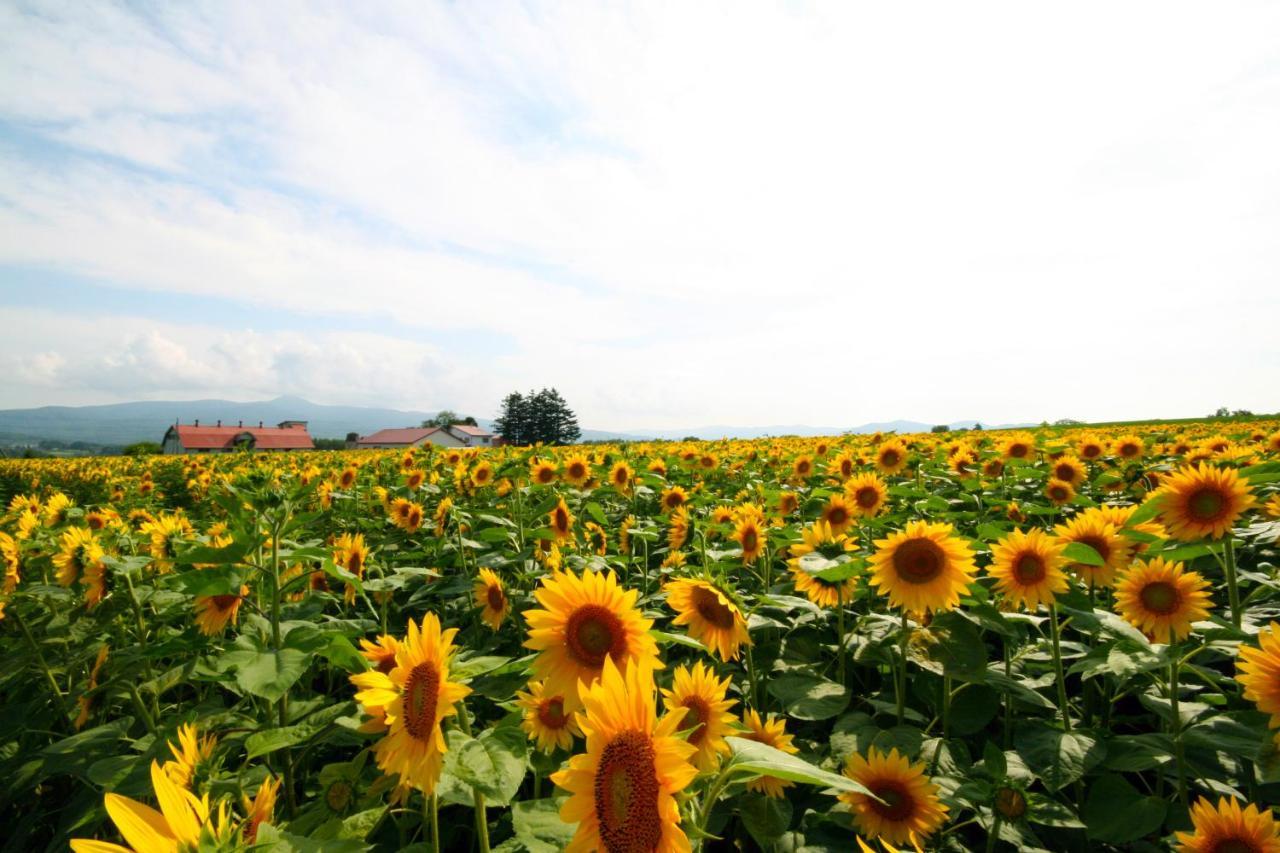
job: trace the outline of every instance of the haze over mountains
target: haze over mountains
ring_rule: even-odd
[[[436,412],[316,404],[296,396],[282,396],[271,400],[244,402],[211,399],[188,401],[146,401],[75,407],[61,406],[0,410],[0,441],[11,443],[48,440],[118,446],[140,441],[160,441],[166,429],[176,421],[233,424],[240,422],[274,424],[287,419],[307,420],[311,434],[318,438],[344,438],[350,431],[365,435],[386,427],[416,426]],[[917,432],[929,430],[930,424],[905,419],[854,426],[813,426],[798,424],[759,426],[708,425],[680,429],[619,431],[583,429],[583,440],[625,439],[638,440],[695,436],[708,439],[724,437],[753,438],[774,435],[837,435],[844,432],[870,433],[877,431]],[[951,423],[951,428],[972,427],[974,420]],[[481,426],[492,428],[492,421],[478,417]],[[1017,425],[983,425],[990,427]]]

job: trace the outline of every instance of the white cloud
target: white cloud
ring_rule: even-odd
[[[147,19],[110,5],[29,14],[0,9],[0,119],[95,154],[50,162],[13,147],[0,165],[0,261],[91,274],[130,288],[226,297],[274,311],[395,317],[430,339],[442,332],[513,341],[515,353],[467,364],[475,381],[433,389],[399,376],[349,393],[460,395],[431,402],[465,408],[511,387],[557,383],[588,423],[619,428],[722,422],[853,422],[902,416],[936,420],[1191,414],[1225,403],[1274,410],[1280,210],[1280,53],[1270,36],[1280,22],[1276,5],[1076,5],[1070,14],[1020,3],[913,6],[813,3],[547,5],[387,3],[353,17],[342,6],[220,4],[159,8]],[[366,353],[340,340],[315,349],[296,339],[254,383],[338,389]],[[371,349],[450,375],[450,357],[381,335]],[[252,368],[209,343],[185,369]],[[127,395],[127,352],[117,379],[84,388]],[[56,330],[43,351],[74,364]]]

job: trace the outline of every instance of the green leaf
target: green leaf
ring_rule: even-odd
[[[1081,542],[1072,542],[1067,544],[1063,551],[1063,556],[1074,563],[1100,567],[1105,565],[1105,561],[1095,549]]]
[[[236,667],[236,681],[242,690],[273,702],[283,696],[308,668],[311,655],[297,649],[285,648],[275,651],[262,651],[242,648],[231,651],[223,655],[221,660],[224,665]]]
[[[795,756],[758,742],[730,736],[725,739],[733,752],[726,767],[735,777],[750,778],[769,776],[790,781],[827,787],[874,796],[866,787],[850,778],[825,771]]]
[[[246,568],[230,565],[221,565],[216,567],[195,569],[172,576],[171,582],[188,595],[199,596],[232,595],[240,592]]]
[[[1125,524],[1125,528],[1132,528],[1144,522],[1149,521],[1159,515],[1162,509],[1159,499],[1148,499],[1132,514]]]
[[[40,752],[44,763],[41,769],[41,778],[63,773],[86,773],[89,767],[99,759],[111,754],[118,741],[125,736],[134,719],[130,716],[124,716],[104,725],[83,731],[49,745]]]
[[[1106,753],[1106,747],[1091,735],[1081,731],[1065,732],[1040,722],[1025,724],[1017,731],[1015,741],[1019,753],[1029,766],[1034,768],[1047,789],[1055,791],[1080,778],[1089,770],[1102,761]]]
[[[594,501],[590,501],[585,504],[584,508],[587,514],[597,523],[603,526],[607,525],[606,517],[600,505]]]
[[[521,729],[511,727],[485,729],[476,738],[468,738],[464,735],[457,745],[457,753],[452,762],[452,771],[459,779],[485,795],[494,805],[507,805],[516,794],[527,770],[527,737]],[[455,749],[451,739],[450,750]]]
[[[1163,824],[1167,809],[1167,803],[1158,797],[1144,796],[1118,774],[1107,774],[1098,779],[1091,787],[1084,808],[1083,815],[1089,836],[1095,840],[1115,844],[1124,844],[1155,832]]]
[[[1007,763],[1004,753],[993,740],[987,740],[984,746],[983,761],[986,768],[992,777],[999,779],[1005,776],[1007,771]]]
[[[829,583],[838,583],[860,575],[864,573],[868,564],[866,560],[858,558],[840,558],[835,566],[820,571],[815,574],[816,579]]]
[[[817,676],[797,675],[784,675],[768,682],[768,692],[780,700],[787,710],[788,715],[804,720],[823,720],[837,716],[848,706],[851,696],[849,690],[834,682]]]
[[[686,635],[670,633],[654,629],[650,629],[649,633],[658,642],[662,644],[672,644],[681,645],[702,651],[706,650],[701,642]]]
[[[302,721],[294,725],[261,731],[249,736],[244,745],[249,760],[277,750],[307,741],[325,729],[339,717],[354,711],[354,702],[347,701],[325,708],[312,714]]]
[[[792,818],[792,806],[787,798],[773,798],[757,792],[748,792],[742,796],[738,806],[738,815],[752,836],[759,844],[762,849],[770,849],[775,841],[788,829]]]
[[[559,815],[559,806],[552,797],[535,800],[525,800],[514,803],[512,807],[512,824],[516,838],[532,853],[556,853],[566,847],[575,833],[577,825],[564,822]]]
[[[268,853],[361,853],[371,848],[357,839],[313,839],[291,834],[277,828],[270,824],[260,824],[253,850]]]
[[[456,680],[468,679],[491,672],[510,662],[513,658],[498,656],[476,656],[454,661],[450,666],[450,678]]]
[[[1174,744],[1171,738],[1161,733],[1144,733],[1135,735],[1120,735],[1107,740],[1107,756],[1102,766],[1110,770],[1126,772],[1139,772],[1155,768],[1173,760]]]
[[[973,623],[958,613],[950,612],[936,617],[930,625],[930,632],[939,639],[937,643],[928,647],[928,655],[930,659],[942,664],[944,673],[971,681],[981,681],[987,665],[987,652],[979,631]]]
[[[1212,716],[1184,730],[1183,741],[1188,747],[1201,747],[1217,751],[1223,751],[1242,758],[1253,759],[1259,755],[1266,743],[1272,740],[1270,733],[1254,728],[1226,715]]]

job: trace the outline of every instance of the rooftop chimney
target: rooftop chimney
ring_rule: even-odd
[[[263,423],[261,420],[259,423],[259,427],[260,429],[263,427]]]
[[[194,426],[198,427],[199,425],[199,420],[197,419],[195,419],[194,424]]]
[[[241,420],[238,422],[238,426],[242,428],[243,426],[243,421]]]
[[[217,422],[216,426],[219,427],[223,426],[222,425],[220,418]]]

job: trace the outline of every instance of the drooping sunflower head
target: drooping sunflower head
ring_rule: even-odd
[[[663,588],[667,595],[667,603],[677,614],[673,624],[688,626],[689,635],[717,654],[722,661],[736,660],[741,645],[750,643],[746,622],[739,608],[726,593],[707,581],[698,579],[678,579],[665,584]]]
[[[1280,728],[1280,623],[1274,621],[1267,627],[1258,632],[1258,648],[1242,644],[1239,648],[1236,666],[1236,680],[1242,685],[1244,698],[1255,703],[1260,712],[1271,715],[1270,728]]]
[[[1210,602],[1207,581],[1194,571],[1186,571],[1181,562],[1169,562],[1159,556],[1147,561],[1137,561],[1121,577],[1116,588],[1116,609],[1123,618],[1159,643],[1172,643],[1186,638],[1191,633],[1191,623],[1208,617]]]
[[[933,834],[945,822],[948,809],[939,799],[937,786],[925,776],[925,764],[914,764],[892,748],[887,755],[872,746],[866,758],[856,753],[850,754],[844,769],[845,775],[860,783],[874,794],[875,798],[856,792],[840,793],[839,798],[850,806],[856,827],[863,834],[895,844],[918,843]]]
[[[1065,545],[1076,541],[1091,548],[1105,561],[1101,567],[1083,563],[1072,563],[1067,567],[1079,575],[1083,582],[1096,588],[1108,588],[1114,586],[1117,574],[1127,569],[1133,559],[1133,543],[1121,534],[1115,526],[1098,513],[1087,511],[1054,528],[1056,535]]]
[[[1194,829],[1192,833],[1176,832],[1180,853],[1280,853],[1280,824],[1274,819],[1270,810],[1261,810],[1253,803],[1242,808],[1238,799],[1219,798],[1216,808],[1208,799],[1201,798],[1192,806],[1191,815]]]
[[[681,506],[672,512],[670,516],[670,525],[668,531],[668,550],[675,551],[681,549],[688,539],[691,528],[691,520],[687,507]]]
[[[959,604],[960,596],[972,581],[976,570],[972,550],[968,543],[954,535],[954,528],[948,523],[917,520],[909,523],[905,529],[875,543],[877,549],[871,558],[873,573],[871,582],[883,594],[888,595],[891,605],[918,614],[950,610]]]
[[[482,608],[481,618],[494,631],[498,630],[511,609],[511,604],[501,579],[490,568],[481,568],[473,589],[473,597],[476,607]]]
[[[881,513],[888,505],[889,498],[887,484],[874,472],[865,472],[847,480],[843,488],[853,514],[860,517],[871,518]]]
[[[539,652],[532,665],[535,674],[545,681],[548,691],[565,697],[572,707],[577,707],[579,682],[590,685],[598,679],[607,658],[623,665],[631,661],[641,662],[652,668],[659,668],[656,642],[649,633],[653,621],[643,618],[636,604],[638,592],[620,587],[614,574],[586,571],[580,576],[565,571],[544,579],[534,595],[541,608],[523,612],[530,629],[524,646]]]
[[[552,782],[571,793],[560,809],[561,820],[579,825],[565,851],[581,853],[589,850],[687,852],[689,840],[680,827],[680,811],[674,796],[688,786],[698,773],[689,759],[697,749],[677,736],[677,729],[684,714],[681,708],[657,720],[652,671],[641,663],[632,663],[622,672],[608,659],[598,682],[582,691],[583,712],[576,718],[586,737],[586,751],[570,759],[567,768],[552,775]]]
[[[542,681],[531,681],[526,691],[517,691],[517,705],[523,709],[523,717],[521,727],[541,751],[550,754],[558,748],[566,750],[571,749],[575,737],[582,737],[582,732],[578,725],[575,715],[571,713],[563,695],[548,692]]]
[[[795,754],[800,751],[793,743],[793,735],[786,732],[786,718],[769,714],[767,718],[762,718],[758,712],[752,709],[746,709],[741,720],[743,727],[747,730],[740,735],[744,739],[761,743],[789,754]],[[784,789],[792,787],[794,783],[789,780],[767,775],[757,777],[748,781],[747,786],[748,790],[761,793],[771,798],[780,798],[784,796]]]
[[[191,789],[199,774],[203,773],[212,759],[218,740],[212,735],[201,735],[198,726],[193,723],[184,723],[177,730],[177,744],[169,740],[168,745],[174,760],[166,761],[163,768],[168,778],[181,787]]]
[[[1157,501],[1161,510],[1160,519],[1175,538],[1186,541],[1208,538],[1220,538],[1229,532],[1233,525],[1256,500],[1248,486],[1248,480],[1239,476],[1235,469],[1203,464],[1185,466],[1168,477],[1150,499]]]
[[[238,594],[227,594],[203,596],[197,596],[194,603],[195,615],[195,623],[199,631],[206,636],[216,636],[222,633],[228,624],[235,624],[238,619],[238,613],[244,598],[249,592],[248,586],[242,585]]]
[[[987,569],[988,574],[995,578],[997,589],[1011,602],[1035,613],[1039,606],[1051,604],[1057,595],[1067,591],[1069,585],[1062,569],[1065,544],[1037,529],[1029,532],[1015,530],[992,547],[993,563]]]
[[[687,742],[698,749],[692,759],[700,772],[709,772],[718,765],[721,755],[729,754],[730,749],[724,737],[731,732],[735,717],[727,712],[737,701],[725,698],[731,678],[717,679],[713,670],[699,661],[692,669],[682,666],[676,668],[672,688],[663,690],[664,702],[668,710],[685,709],[685,714],[679,726],[681,732],[687,732]]]

